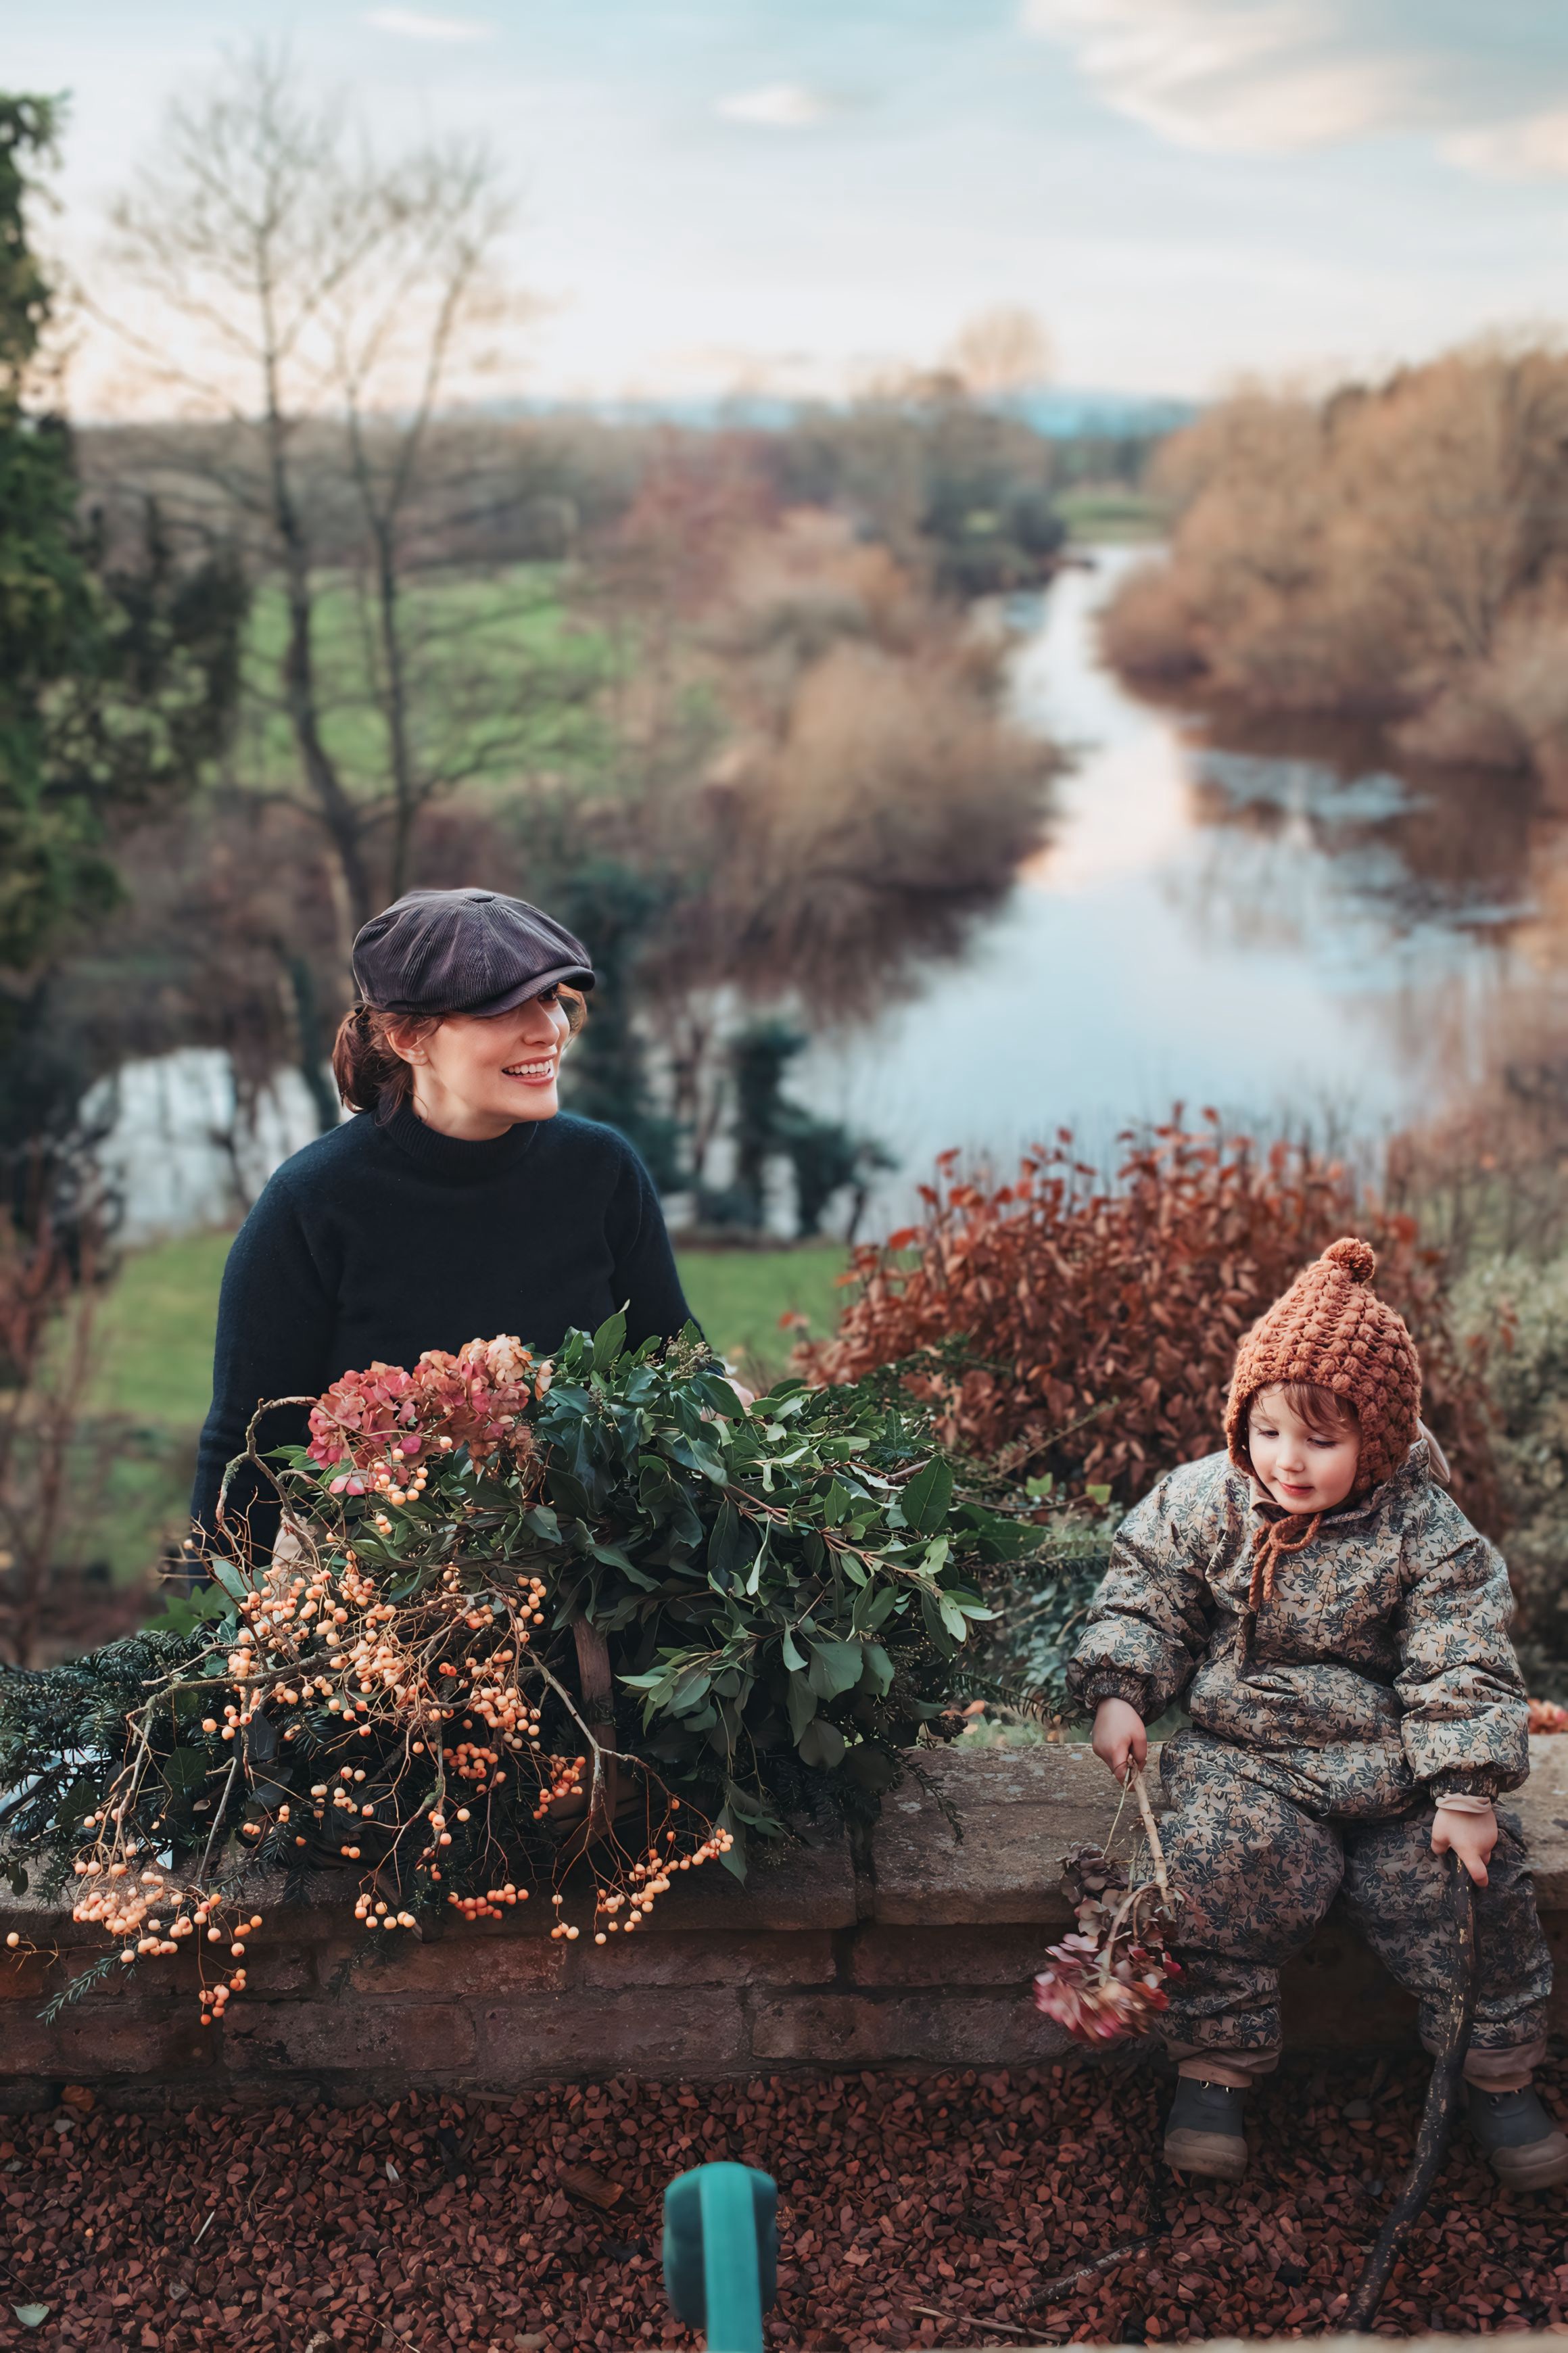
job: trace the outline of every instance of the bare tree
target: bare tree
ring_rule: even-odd
[[[1054,351],[1048,332],[1036,313],[1021,306],[1001,305],[978,312],[963,322],[945,354],[945,364],[973,396],[983,400],[1034,389],[1046,383],[1054,372]]]
[[[337,101],[314,106],[301,92],[285,57],[261,49],[230,67],[205,99],[171,109],[159,153],[114,209],[111,258],[117,280],[137,291],[136,323],[113,320],[156,384],[182,396],[194,422],[175,445],[161,436],[150,465],[195,512],[226,510],[243,522],[254,556],[276,571],[284,622],[263,704],[285,720],[295,768],[289,792],[326,833],[341,881],[345,932],[406,881],[411,836],[420,807],[457,778],[437,757],[422,757],[412,710],[405,575],[419,555],[419,517],[438,408],[486,359],[495,332],[516,311],[497,290],[493,264],[510,215],[495,160],[474,144],[426,144],[384,162],[353,135]],[[368,631],[353,681],[326,675],[322,602],[343,586],[322,560],[329,539],[335,555],[347,533],[368,586]],[[333,705],[369,699],[382,748],[374,763],[347,758]]]

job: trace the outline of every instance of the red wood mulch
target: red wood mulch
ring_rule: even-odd
[[[669,2320],[658,2274],[659,2192],[671,2175],[723,2155],[770,2169],[781,2191],[781,2295],[768,2334],[779,2348],[849,2348],[1311,2334],[1329,2328],[1407,2156],[1426,2072],[1410,2061],[1379,2088],[1367,2066],[1292,2071],[1255,2099],[1255,2176],[1235,2189],[1165,2183],[1163,2236],[1147,2263],[1131,2261],[1085,2292],[1034,2309],[1036,2284],[1145,2228],[1164,2084],[1080,2068],[1014,2074],[799,2078],[693,2089],[625,2081],[485,2102],[408,2098],[385,2108],[225,2109],[148,2119],[97,2109],[0,2120],[0,2348],[617,2348],[696,2342]],[[1568,2326],[1568,2191],[1518,2200],[1492,2195],[1489,2176],[1462,2137],[1383,2314],[1387,2333]],[[562,2168],[597,2168],[621,2193],[605,2211],[559,2186]],[[1558,2063],[1542,2086],[1559,2114],[1568,2113],[1568,2065]],[[10,2307],[35,2301],[52,2307],[36,2330],[17,2324]]]

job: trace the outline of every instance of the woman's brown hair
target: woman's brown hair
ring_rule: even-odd
[[[369,1112],[384,1120],[394,1115],[413,1096],[413,1066],[390,1043],[391,1031],[397,1030],[410,1042],[433,1031],[446,1017],[439,1015],[397,1015],[361,1004],[349,1010],[340,1024],[331,1054],[331,1066],[342,1103],[353,1113]],[[554,992],[567,1015],[571,1035],[574,1038],[585,1020],[585,1003],[581,992],[563,987]]]
[[[332,1050],[331,1065],[342,1103],[352,1112],[379,1113],[384,1119],[393,1114],[411,1097],[413,1068],[390,1044],[390,1032],[395,1029],[408,1037],[426,1034],[437,1026],[440,1016],[397,1016],[361,1004],[349,1010],[341,1022]]]

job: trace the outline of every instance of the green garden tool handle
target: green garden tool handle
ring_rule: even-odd
[[[677,2316],[689,2327],[705,2330],[710,2353],[763,2353],[763,2315],[776,2295],[776,2187],[769,2176],[731,2162],[700,2167],[669,2183],[665,2195],[664,2273],[667,2292]]]

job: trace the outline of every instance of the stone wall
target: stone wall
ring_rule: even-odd
[[[85,2083],[121,2103],[329,2095],[353,2101],[415,2084],[500,2091],[564,2076],[621,2073],[698,2080],[794,2069],[1028,2065],[1058,2054],[1065,2039],[1028,2000],[1044,1947],[1070,1918],[1058,1884],[1058,1860],[1072,1842],[1106,1838],[1116,1793],[1087,1748],[921,1752],[863,1841],[830,1834],[754,1867],[743,1888],[717,1867],[679,1882],[653,1915],[658,1926],[604,1946],[551,1941],[549,1913],[535,1901],[496,1922],[452,1925],[424,1939],[400,1933],[364,1949],[343,1901],[315,1908],[270,1908],[247,1952],[247,1988],[218,2027],[199,2027],[193,1956],[145,1966],[82,1997],[48,2026],[37,2015],[46,2000],[103,1947],[63,1915],[13,1901],[0,1906],[0,1936],[14,1927],[37,1950],[18,1957],[0,1947],[0,2108],[52,2103],[63,2083]],[[1344,1923],[1333,1915],[1286,1978],[1287,2035],[1300,2049],[1343,2050],[1412,2042],[1415,2012]],[[1532,1778],[1516,1801],[1526,1821],[1542,1907],[1559,1960],[1558,2024],[1568,2030],[1568,1737],[1536,1741]]]

